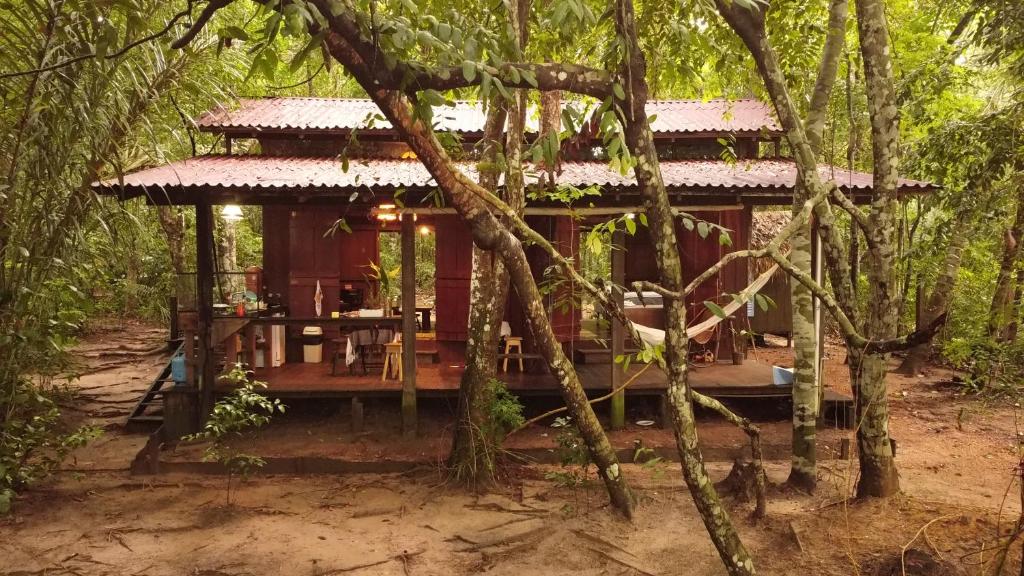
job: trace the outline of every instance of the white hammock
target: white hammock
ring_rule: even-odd
[[[756,278],[752,283],[739,293],[738,297],[722,308],[725,317],[730,316],[758,292],[770,279],[780,267],[776,264]],[[665,332],[666,331],[634,323],[633,327],[644,342],[652,346],[662,345],[665,340]],[[687,338],[692,338],[709,330],[726,318],[713,315],[708,319],[686,329]]]

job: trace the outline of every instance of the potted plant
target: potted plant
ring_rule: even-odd
[[[370,302],[374,302],[384,311],[384,315],[389,315],[393,302],[397,299],[399,268],[388,270],[371,261],[366,266],[371,270],[366,276],[370,295]]]

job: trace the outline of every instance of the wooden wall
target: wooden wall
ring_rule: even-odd
[[[352,233],[337,231],[333,234],[328,233],[341,215],[340,210],[321,207],[265,206],[263,217],[263,243],[264,282],[269,292],[279,293],[291,316],[310,317],[315,315],[314,295],[318,280],[323,293],[322,315],[327,316],[339,309],[340,288],[344,286],[368,289],[364,275],[368,270],[366,264],[379,261],[377,228],[371,223],[354,226]],[[298,337],[302,327],[291,327],[287,360],[291,362],[300,360],[301,352]]]
[[[461,221],[457,215],[442,215],[435,218],[435,240],[436,244],[435,275],[435,286],[436,338],[439,343],[452,341],[465,342],[468,332],[469,297],[470,278],[472,267],[472,237],[470,231]]]
[[[731,246],[722,246],[714,230],[703,239],[697,230],[690,231],[680,222],[677,226],[677,238],[683,269],[684,282],[688,284],[729,252],[746,248],[749,244],[752,210],[748,207],[743,209],[716,211],[701,211],[691,212],[694,218],[717,224],[730,230]],[[729,264],[721,273],[701,284],[687,300],[688,320],[707,318],[709,313],[702,302],[709,300],[723,305],[731,300],[721,294],[740,292],[748,283],[748,264],[744,261],[737,261]],[[658,281],[658,272],[646,228],[638,227],[636,235],[626,236],[624,241],[627,251],[625,276],[627,285],[636,280]],[[719,356],[727,359],[731,351],[731,338],[723,337]],[[736,314],[743,324],[737,328],[745,328],[745,309]],[[722,336],[726,335],[723,324]]]

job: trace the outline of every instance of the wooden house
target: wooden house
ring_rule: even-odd
[[[225,148],[222,154],[200,156],[142,170],[95,184],[96,191],[124,199],[143,196],[152,204],[191,205],[197,208],[198,316],[195,349],[188,333],[189,385],[177,388],[199,399],[200,412],[208,410],[215,396],[214,375],[225,360],[215,350],[236,333],[244,335],[243,357],[254,348],[254,326],[286,325],[284,364],[257,369],[257,377],[268,382],[270,395],[328,397],[402,396],[404,407],[423,395],[457,395],[467,336],[472,238],[453,210],[444,206],[429,174],[367,99],[267,98],[242,100],[237,106],[213,110],[196,120],[200,130],[221,135]],[[754,206],[789,205],[797,168],[792,161],[778,156],[781,131],[768,106],[756,100],[708,101],[671,100],[648,103],[664,178],[673,206],[731,230],[731,246],[679,226],[679,249],[690,280],[726,253],[748,246]],[[601,193],[571,207],[545,200],[529,200],[525,219],[569,256],[579,254],[581,233],[590,223],[643,210],[633,177],[610,169],[597,136],[586,130],[564,148],[557,184],[599,188]],[[261,294],[279,294],[287,312],[284,317],[214,317],[211,285],[213,205],[262,205],[264,249]],[[416,335],[415,291],[404,289],[400,317],[368,318],[331,317],[342,306],[341,291],[365,285],[366,264],[377,261],[380,233],[388,231],[401,233],[403,278],[413,277],[412,249],[420,226],[436,235],[435,292],[430,333]],[[402,380],[384,377],[379,370],[365,375],[331,370],[332,349],[328,346],[322,363],[303,363],[302,328],[321,325],[330,339],[344,331],[386,327],[402,333],[401,360]],[[552,323],[560,341],[577,353],[579,373],[588,391],[602,393],[624,376],[601,345],[581,335],[579,309],[559,307],[556,293],[548,301]],[[788,395],[788,387],[773,386],[770,365],[715,363],[692,371],[693,387],[718,395]],[[557,394],[557,388],[542,362],[532,360],[531,338],[513,291],[504,313],[511,335],[523,338],[526,374],[517,369],[502,373],[510,389],[519,394]],[[462,148],[461,167],[474,178],[476,145],[482,136],[485,114],[478,104],[462,102],[435,110],[435,130],[452,135]],[[635,235],[622,237],[607,277],[618,284],[657,278],[657,269],[642,225]],[[751,277],[747,263],[736,262],[699,288],[689,303],[695,317],[703,312],[703,301],[716,301],[745,287]],[[871,186],[871,175],[823,167],[851,196],[864,196]],[[630,388],[630,393],[663,395],[667,383],[659,371],[650,371]],[[548,258],[533,247],[527,253],[538,279],[548,266]],[[731,338],[719,334],[718,358],[731,358]],[[323,295],[321,317],[314,315],[314,294],[318,285]],[[902,184],[907,193],[926,189],[926,183],[907,181]],[[731,141],[734,159],[723,160],[723,141]],[[352,230],[328,232],[342,218]],[[621,340],[621,327],[613,327],[613,335]],[[244,140],[249,152],[236,153]],[[653,323],[659,312],[646,310]]]

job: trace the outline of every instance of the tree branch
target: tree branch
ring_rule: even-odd
[[[187,31],[170,45],[173,49],[181,49],[188,45],[202,30],[215,13],[222,8],[232,3],[233,0],[209,0],[209,2]],[[191,0],[189,1],[189,14],[191,10]]]
[[[103,59],[110,60],[118,58],[138,46],[164,36],[181,19],[190,14],[194,0],[188,0],[187,7],[173,16],[161,30],[152,34],[143,37],[127,44],[115,52],[105,55]],[[0,80],[52,71],[72,65],[76,63],[98,57],[97,52],[92,52],[67,59],[47,66],[7,73],[0,74]]]

